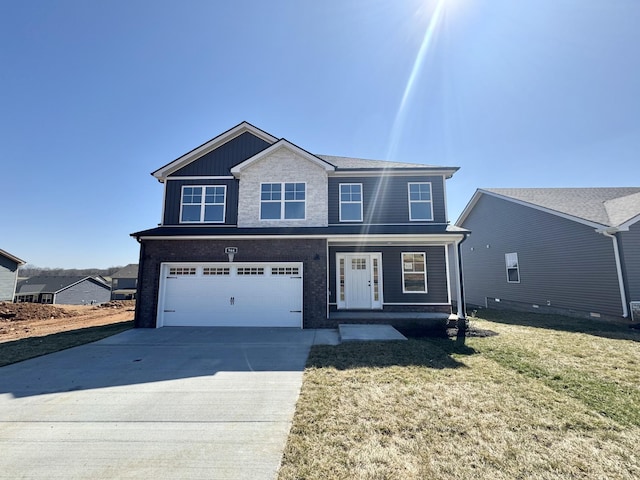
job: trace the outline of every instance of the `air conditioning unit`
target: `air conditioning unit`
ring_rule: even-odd
[[[630,302],[630,308],[632,321],[640,321],[640,301],[634,301]]]

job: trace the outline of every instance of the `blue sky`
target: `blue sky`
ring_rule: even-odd
[[[148,173],[244,120],[315,153],[461,167],[448,184],[449,216],[453,223],[477,187],[512,187],[638,186],[640,181],[640,28],[640,0],[269,0],[206,1],[202,0],[0,0],[0,219],[0,247],[36,266],[49,267],[106,267],[138,262],[138,245],[128,234],[155,226],[160,220],[162,188]]]

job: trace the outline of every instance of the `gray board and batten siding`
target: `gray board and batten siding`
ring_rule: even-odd
[[[171,177],[188,176],[231,176],[230,169],[234,166],[244,161],[272,145],[248,132],[245,132],[181,168],[170,175]]]
[[[354,177],[328,177],[328,194],[329,204],[328,216],[329,224],[340,224],[339,210],[340,206],[339,191],[339,184],[363,184],[363,219],[364,223],[381,224],[387,224],[410,223],[409,216],[408,184],[414,182],[423,183],[427,182],[431,184],[433,208],[433,223],[443,223],[447,222],[444,192],[444,178],[440,176],[359,176],[354,173]]]
[[[592,227],[545,212],[487,195],[482,195],[461,226],[472,231],[472,235],[462,244],[463,265],[465,280],[465,296],[468,305],[485,306],[487,298],[573,311],[600,314],[619,317],[622,313],[615,259],[611,239],[597,233]],[[507,283],[505,261],[505,253],[518,253],[520,283]]]
[[[440,245],[420,246],[415,245],[405,246],[392,246],[329,246],[329,287],[330,293],[329,300],[330,304],[336,305],[336,294],[337,290],[336,283],[336,253],[373,252],[382,252],[383,300],[385,304],[389,303],[408,304],[449,304],[449,296],[447,286],[447,273],[445,247]],[[402,252],[425,252],[427,263],[427,293],[403,293],[402,272]],[[420,310],[426,310],[422,306]]]
[[[13,301],[17,277],[18,263],[0,254],[0,301]]]

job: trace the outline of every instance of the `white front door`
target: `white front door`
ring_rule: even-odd
[[[353,309],[377,309],[382,308],[382,284],[381,253],[338,253],[337,261],[338,308]]]

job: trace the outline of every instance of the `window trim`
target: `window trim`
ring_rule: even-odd
[[[180,202],[179,223],[182,224],[208,223],[209,224],[221,224],[226,222],[226,217],[227,185],[182,185],[180,193]],[[185,205],[184,200],[184,188],[202,188],[202,200],[200,204],[200,219],[196,221],[186,221],[182,219],[183,209]],[[223,188],[223,200],[222,204],[218,203],[205,203],[206,189],[208,187]],[[222,220],[210,221],[205,221],[204,218],[207,205],[222,205]],[[199,205],[197,204],[185,204],[188,205]]]
[[[511,252],[509,253],[505,253],[505,267],[506,277],[507,283],[516,284],[520,283],[519,260],[517,252]],[[508,256],[515,255],[515,267],[509,267]],[[515,270],[517,274],[517,280],[510,280],[509,275],[509,270]]]
[[[259,220],[262,222],[267,222],[272,221],[276,222],[289,221],[305,221],[307,218],[306,214],[308,186],[306,181],[289,181],[285,182],[261,182],[259,192],[260,200],[259,211]],[[285,218],[286,206],[287,201],[285,198],[286,184],[304,184],[304,200],[289,200],[288,203],[298,203],[303,202],[304,206],[304,216],[301,218]],[[263,185],[281,185],[281,197],[279,201],[271,200],[263,200],[261,199]],[[262,218],[262,206],[263,202],[272,203],[280,203],[280,218],[270,218],[266,219]]]
[[[434,221],[433,202],[433,193],[432,182],[407,182],[407,193],[409,217],[409,221]],[[411,185],[428,185],[429,187],[430,201],[420,200],[411,200]],[[411,207],[413,203],[428,203],[430,208],[430,219],[422,218],[412,218],[412,209]]]
[[[401,264],[402,282],[402,286],[403,294],[423,294],[428,293],[427,272],[427,257],[426,252],[401,252]],[[424,260],[424,272],[405,272],[405,265],[404,256],[406,255],[422,255]],[[406,290],[405,273],[423,273],[424,283],[424,290],[420,291]]]
[[[363,183],[339,183],[339,188],[338,192],[339,200],[339,222],[359,223],[363,222]],[[349,201],[342,202],[342,186],[360,186],[360,195],[361,199],[359,202]],[[342,213],[342,209],[343,203],[348,204],[353,204],[360,203],[360,218],[356,220],[343,219]]]

